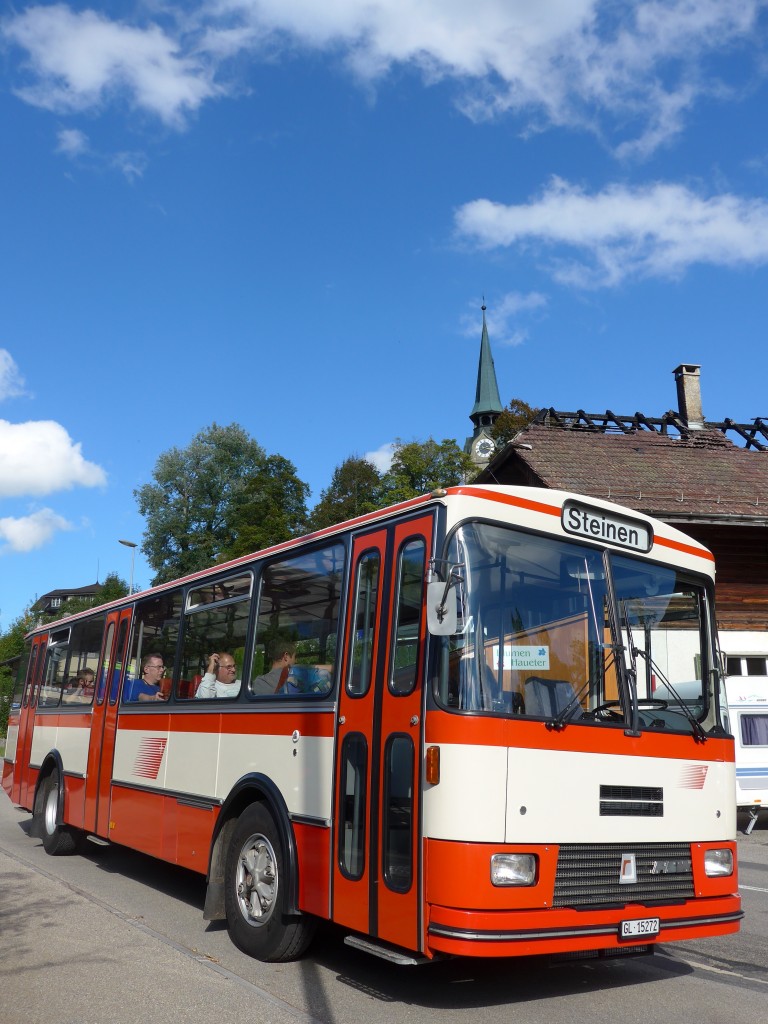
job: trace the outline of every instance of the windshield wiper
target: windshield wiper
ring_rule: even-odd
[[[632,645],[631,650],[633,655],[643,657],[660,678],[662,682],[679,704],[681,711],[691,724],[695,739],[703,743],[707,741],[707,735],[697,718],[693,714],[680,695],[648,652]],[[669,708],[672,712],[677,709]]]
[[[551,730],[558,731],[564,729],[567,723],[576,707],[581,707],[581,699],[584,694],[589,688],[589,680],[587,680],[568,702],[557,714],[552,720],[546,723],[546,727]]]

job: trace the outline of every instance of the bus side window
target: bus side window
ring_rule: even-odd
[[[136,605],[128,663],[126,667],[122,698],[124,703],[138,702],[139,693],[145,688],[142,679],[141,660],[149,655],[157,655],[162,659],[165,667],[165,675],[161,681],[161,690],[166,697],[169,691],[170,679],[174,674],[176,652],[178,644],[182,604],[182,589],[178,588],[141,601]],[[165,705],[163,701],[142,702],[142,709]]]
[[[312,698],[327,696],[333,687],[337,656],[341,584],[344,572],[345,552],[343,545],[337,544],[269,564],[262,573],[256,633],[248,696],[260,699]],[[275,663],[279,652],[282,658],[280,664]]]

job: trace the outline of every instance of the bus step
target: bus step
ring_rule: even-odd
[[[402,966],[413,966],[434,962],[434,958],[423,957],[404,950],[355,935],[347,935],[344,939],[345,944],[377,957]]]
[[[111,845],[109,841],[95,835],[87,834],[86,839],[91,842],[98,846],[107,847]]]

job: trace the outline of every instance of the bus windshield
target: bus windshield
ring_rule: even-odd
[[[559,725],[582,723],[628,724],[630,717],[630,694],[637,688],[639,727],[691,730],[690,711],[700,719],[707,709],[701,681],[707,669],[704,586],[680,580],[675,570],[576,543],[484,523],[466,523],[455,532],[449,545],[447,567],[461,565],[461,580],[453,589],[459,612],[456,634],[440,638],[437,701],[450,709],[544,719]]]

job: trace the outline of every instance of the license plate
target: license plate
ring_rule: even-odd
[[[623,939],[653,936],[658,935],[660,930],[660,922],[659,918],[646,918],[642,919],[627,920],[620,922],[619,937]]]

